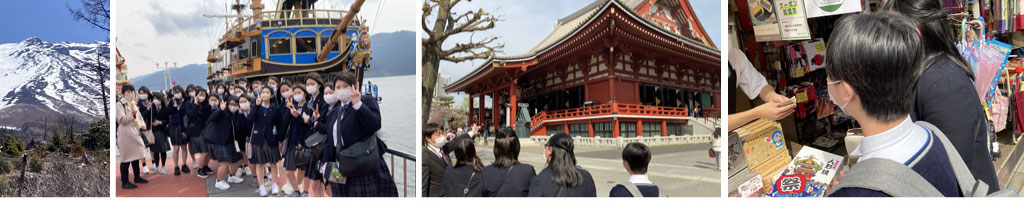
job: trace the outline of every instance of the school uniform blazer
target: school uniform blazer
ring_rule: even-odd
[[[241,110],[238,110],[237,113],[231,113],[232,117],[234,134],[234,140],[245,143],[250,136],[253,128],[254,128],[253,123],[249,118],[246,118],[247,114],[242,112]],[[253,114],[251,109],[248,114]]]
[[[511,169],[507,168],[500,168],[494,165],[490,165],[485,167],[482,172],[483,185],[482,196],[487,197],[525,197],[528,195],[530,182],[532,178],[536,176],[536,172],[533,166],[526,164],[516,164]]]
[[[336,128],[334,127],[335,121],[331,121],[330,123],[324,122],[322,126],[325,126],[333,132],[327,132],[329,142],[326,150],[330,150],[324,154],[325,161],[335,161],[336,148],[333,135],[341,135],[336,138],[342,140],[336,145],[346,148],[355,142],[366,139],[368,137],[377,137],[373,135],[381,128],[381,121],[379,108],[375,99],[371,96],[365,95],[361,97],[361,107],[357,109],[353,108],[351,102],[334,109],[331,113],[335,113],[332,118],[335,120],[340,119]],[[378,148],[382,156],[385,152],[386,146],[382,141],[378,141]]]
[[[287,107],[287,102],[280,102],[273,107],[277,111],[271,114],[277,118],[274,124],[274,128],[276,132],[275,136],[277,143],[283,143],[287,137],[290,130],[291,122],[293,117],[290,115],[290,111]],[[292,101],[290,100],[284,100],[287,101]]]
[[[423,197],[447,197],[447,192],[443,184],[444,176],[445,172],[451,165],[450,159],[446,154],[441,157],[431,152],[436,152],[436,150],[433,151],[429,150],[427,145],[423,145],[422,155],[421,157],[423,161],[421,164],[422,174],[421,182],[422,182],[421,186]]]
[[[186,125],[185,130],[186,134],[190,137],[197,137],[201,136],[201,132],[205,125],[205,123],[211,114],[211,108],[203,103],[197,104],[189,102],[186,102],[184,109],[186,114],[185,118],[188,119],[185,121],[192,125]]]
[[[169,104],[168,102],[167,108],[169,115],[169,125],[181,127],[184,127],[184,121],[186,114],[185,110],[186,106],[185,105],[185,101],[181,100],[173,100],[173,98]],[[177,102],[178,106],[177,107],[173,104]]]
[[[143,100],[145,101],[140,101],[136,103],[140,114],[143,118],[144,125],[146,126],[145,130],[153,130],[152,125],[153,117],[152,119],[153,112],[151,108],[147,108],[148,102],[148,100]]]
[[[596,197],[596,190],[594,181],[590,173],[586,170],[577,168],[583,179],[583,182],[579,185],[575,187],[561,186],[555,183],[553,179],[553,172],[551,168],[545,168],[531,180],[528,197],[555,197],[559,189],[562,189],[560,197]]]
[[[153,126],[153,129],[158,130],[166,130],[169,123],[169,121],[170,115],[174,108],[172,108],[166,105],[162,105],[158,107],[159,106],[155,105],[154,104],[153,109],[154,112],[152,116],[155,121],[159,121],[162,123],[159,125]]]
[[[208,143],[212,144],[221,145],[228,145],[232,144],[232,133],[233,129],[232,124],[232,114],[228,111],[222,110],[218,108],[213,110],[206,123],[206,124],[213,125],[212,131],[212,135],[208,136],[204,136]]]
[[[256,105],[246,117],[252,122],[251,140],[251,144],[256,145],[267,145],[276,148],[278,144],[277,137],[274,133],[275,125],[277,125],[279,118],[277,113],[280,111],[276,105],[272,104],[265,108],[261,105]],[[283,131],[280,135],[284,135]]]
[[[449,197],[481,197],[483,188],[482,175],[480,172],[474,172],[473,167],[470,165],[461,164],[454,167],[450,167],[445,171],[443,183]],[[469,191],[465,191],[467,186]]]
[[[291,115],[290,110],[284,112],[291,117],[291,121],[287,139],[288,139],[287,146],[293,148],[304,143],[305,139],[312,133],[312,117],[310,117],[310,121],[304,121],[302,117],[304,114],[312,116],[312,109],[309,108],[308,105],[305,105],[300,108],[296,108],[300,111],[298,116],[292,116]]]

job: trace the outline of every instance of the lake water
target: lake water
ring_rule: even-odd
[[[416,120],[417,118],[415,111],[417,103],[416,102],[416,80],[414,75],[407,76],[382,77],[372,78],[365,78],[364,82],[371,82],[378,85],[378,92],[382,100],[380,104],[382,120],[381,138],[388,146],[391,149],[407,153],[411,155],[415,156],[415,149],[418,138],[415,131]],[[395,156],[394,161],[395,164],[389,165],[392,169],[394,178],[399,188],[398,190],[399,196],[403,196],[403,191],[402,186],[409,185],[405,187],[409,197],[416,197],[416,168],[419,166],[413,161],[406,161],[403,165],[403,160]],[[385,162],[392,164],[391,155],[385,155]],[[405,178],[403,183],[403,175]]]

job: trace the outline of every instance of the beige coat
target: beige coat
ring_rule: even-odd
[[[131,105],[127,106],[121,102],[116,103],[117,133],[117,146],[120,157],[118,158],[119,162],[128,162],[145,159],[145,146],[140,134],[138,127],[135,120],[135,115],[131,113]]]

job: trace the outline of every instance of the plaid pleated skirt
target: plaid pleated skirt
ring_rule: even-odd
[[[396,184],[388,168],[386,163],[382,160],[376,173],[367,175],[351,177],[347,177],[346,184],[331,183],[332,189],[332,196],[337,197],[397,197],[398,195]]]
[[[209,148],[211,159],[220,162],[235,162],[240,161],[242,157],[240,153],[235,150],[234,145],[227,145],[209,144]]]
[[[272,147],[266,144],[260,145],[254,144],[250,147],[253,149],[248,151],[252,153],[246,153],[253,156],[249,158],[249,162],[253,164],[265,164],[276,163],[281,160],[281,156],[279,152],[277,147]]]
[[[170,143],[175,146],[180,146],[188,144],[189,141],[187,137],[183,135],[184,130],[182,126],[180,125],[171,125],[169,126],[168,127],[168,131],[167,135],[170,139]]]
[[[210,152],[206,140],[201,136],[197,137],[193,137],[193,138],[189,140],[189,151],[191,154],[208,153]]]

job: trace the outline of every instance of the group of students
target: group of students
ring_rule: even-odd
[[[424,126],[422,134],[423,144],[421,188],[423,197],[593,197],[597,195],[594,179],[588,171],[578,166],[574,151],[574,141],[569,135],[562,133],[552,135],[544,146],[545,150],[546,166],[538,174],[532,165],[519,163],[520,144],[518,136],[512,129],[506,129],[494,132],[493,154],[495,159],[490,165],[485,166],[479,157],[472,136],[480,129],[474,129],[464,134],[454,134],[443,131],[437,123],[429,123]],[[620,183],[610,190],[609,197],[664,197],[665,193],[649,180],[646,174],[651,157],[650,149],[642,143],[630,143],[622,150],[623,166],[630,175],[628,181]],[[454,163],[449,155],[455,155]]]
[[[324,175],[332,175],[328,164],[337,163],[335,151],[369,138],[377,138],[376,133],[381,127],[380,110],[374,97],[361,95],[355,76],[348,72],[335,73],[333,82],[326,83],[318,73],[308,73],[301,83],[290,83],[274,77],[253,81],[251,88],[245,80],[237,80],[231,85],[213,85],[209,91],[199,86],[176,86],[166,92],[152,91],[143,86],[136,91],[132,85],[121,86],[117,108],[117,144],[120,166],[121,188],[126,189],[137,188],[136,184],[149,183],[140,174],[164,174],[168,171],[167,152],[171,151],[173,174],[177,176],[195,171],[197,176],[204,179],[216,174],[215,187],[224,191],[243,181],[242,175],[253,175],[259,196],[278,195],[289,190],[288,197],[397,197],[397,188],[386,164],[382,162],[376,170],[364,175],[345,175],[343,180],[329,180]],[[305,140],[315,133],[326,135],[321,153],[313,153]],[[152,164],[147,168],[140,168],[140,161],[145,167],[146,153],[152,154]],[[151,142],[144,142],[142,133],[151,131],[155,139]],[[185,163],[186,157],[193,159],[192,169]],[[129,167],[134,174],[134,184],[129,179]],[[382,141],[376,140],[380,149],[387,149]],[[218,164],[216,169],[210,168],[209,162]],[[285,181],[284,187],[274,181]]]

